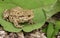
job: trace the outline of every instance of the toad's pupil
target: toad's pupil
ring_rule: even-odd
[[[31,15],[28,15],[29,18]]]

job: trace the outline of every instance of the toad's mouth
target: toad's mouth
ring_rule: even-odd
[[[32,17],[23,17],[19,18],[20,20],[27,21],[33,19],[34,16],[30,16]]]

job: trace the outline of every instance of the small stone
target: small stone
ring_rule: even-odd
[[[6,32],[4,31],[0,31],[0,38],[4,38],[6,34]]]

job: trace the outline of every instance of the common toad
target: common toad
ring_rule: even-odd
[[[34,16],[33,11],[34,10],[26,10],[20,7],[13,7],[15,8],[7,9],[5,10],[3,14],[3,17],[4,19],[13,23],[15,27],[20,28],[24,26],[20,24],[26,22],[33,24],[33,21],[32,20]]]

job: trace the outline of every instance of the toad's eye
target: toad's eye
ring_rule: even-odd
[[[28,15],[29,18],[31,15]]]

